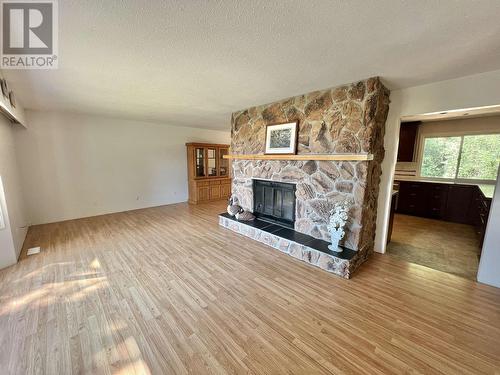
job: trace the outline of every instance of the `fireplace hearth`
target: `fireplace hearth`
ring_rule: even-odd
[[[255,179],[253,181],[254,214],[257,218],[293,229],[295,220],[295,195],[296,185],[294,184]]]

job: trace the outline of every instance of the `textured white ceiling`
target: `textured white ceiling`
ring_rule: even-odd
[[[365,0],[272,0],[163,0],[59,0],[60,28],[59,69],[55,71],[3,71],[27,109],[75,111],[158,121],[178,125],[229,129],[230,112],[240,109],[319,89],[378,75],[392,88],[400,88],[493,70],[500,69],[500,0],[440,0],[429,1]]]

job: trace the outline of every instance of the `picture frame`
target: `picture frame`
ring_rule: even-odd
[[[7,82],[5,79],[1,79],[0,84],[2,93],[4,97],[8,99],[9,97],[9,90]]]
[[[9,100],[12,107],[12,108],[16,108],[16,104],[14,92],[12,91],[10,91],[9,96]]]
[[[266,126],[265,154],[284,155],[288,154],[293,156],[297,151],[298,129],[298,121],[292,121],[294,122],[289,122],[274,124],[270,124]]]

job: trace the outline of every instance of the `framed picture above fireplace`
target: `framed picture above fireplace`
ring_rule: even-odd
[[[265,154],[296,154],[297,143],[298,121],[293,122],[284,123],[267,125],[266,129],[266,133]]]

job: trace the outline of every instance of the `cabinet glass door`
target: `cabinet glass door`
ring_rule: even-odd
[[[196,177],[205,177],[205,157],[204,148],[196,148],[195,151],[195,159],[196,163],[195,168],[196,166],[195,174],[196,172]]]
[[[219,149],[219,175],[224,177],[229,175],[229,159],[224,159],[223,157],[224,155],[228,155],[228,149],[226,148],[223,148]]]
[[[216,149],[214,148],[208,148],[207,151],[207,156],[208,176],[211,176],[209,177],[217,176],[217,166]]]

